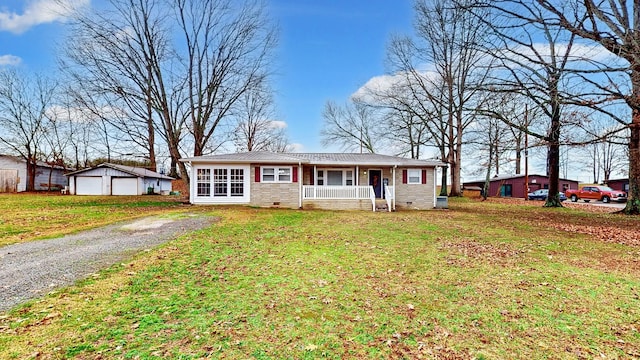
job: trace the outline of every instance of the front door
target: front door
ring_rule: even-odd
[[[383,193],[382,182],[382,171],[380,170],[369,170],[369,185],[373,187],[374,189],[375,194],[376,198],[382,198]]]

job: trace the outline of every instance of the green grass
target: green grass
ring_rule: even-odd
[[[0,246],[58,236],[73,232],[128,219],[170,211],[180,211],[185,209],[176,197],[147,196],[125,197],[103,196],[77,196],[0,194]]]
[[[128,264],[117,265],[72,287],[0,315],[0,358],[18,359],[42,356],[51,358],[182,359],[215,358],[254,359],[433,358],[522,359],[631,358],[640,356],[640,268],[637,261],[639,247],[599,241],[589,236],[540,226],[549,221],[638,227],[638,220],[606,214],[595,215],[572,210],[450,200],[451,211],[381,213],[274,210],[242,208],[211,209],[222,220],[209,228],[188,234],[156,250],[144,253]]]

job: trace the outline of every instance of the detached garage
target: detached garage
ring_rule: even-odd
[[[66,174],[69,179],[69,193],[77,195],[132,195],[155,194],[168,194],[172,189],[171,182],[173,178],[142,168],[126,166],[108,163],[104,163],[94,167],[81,170]]]

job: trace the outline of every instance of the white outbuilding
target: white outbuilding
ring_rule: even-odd
[[[94,167],[76,171],[66,174],[69,180],[69,193],[77,195],[130,195],[159,194],[168,195],[172,190],[172,186],[171,182],[174,178],[143,168],[126,166],[109,163],[104,163]]]

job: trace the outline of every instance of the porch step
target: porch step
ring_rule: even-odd
[[[388,211],[388,206],[385,199],[376,199],[376,211]]]

